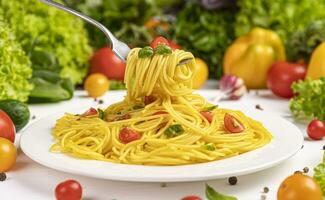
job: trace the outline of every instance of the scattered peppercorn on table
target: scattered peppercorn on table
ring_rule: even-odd
[[[280,164],[272,168],[248,175],[208,181],[173,183],[142,183],[109,181],[79,176],[61,172],[42,166],[28,158],[23,152],[19,150],[16,164],[12,170],[6,173],[6,179],[0,182],[0,200],[7,200],[34,199],[32,200],[55,199],[55,187],[61,182],[68,179],[73,179],[78,181],[82,185],[83,191],[83,199],[88,200],[153,200],[167,199],[176,200],[191,195],[195,195],[205,199],[205,182],[217,191],[221,193],[234,196],[241,200],[276,199],[276,194],[279,186],[284,179],[298,170],[306,172],[311,176],[313,175],[313,168],[322,161],[324,140],[316,141],[312,141],[306,139],[302,148],[295,156]],[[291,121],[292,120],[288,107],[288,101],[274,96],[270,91],[258,90],[252,90],[238,101],[228,102],[223,102],[220,104],[239,104],[243,106],[275,113]],[[111,94],[116,91],[106,92],[105,96],[96,101],[90,98],[85,98],[85,92],[81,91],[77,91],[74,97],[71,101],[67,101],[56,104],[31,105],[31,123],[47,115],[68,109],[77,105],[84,107],[96,106],[103,103],[105,105],[105,98],[118,98]],[[306,125],[295,123],[302,131],[306,135]],[[211,98],[216,95],[216,90],[210,90]],[[211,82],[209,88],[216,88],[215,83]],[[19,139],[15,145],[19,146]],[[19,138],[20,134],[16,136]]]

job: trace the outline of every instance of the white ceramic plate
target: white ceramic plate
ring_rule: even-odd
[[[302,146],[303,138],[302,134],[298,128],[287,120],[270,113],[256,110],[248,110],[241,108],[244,113],[253,118],[261,121],[274,137],[271,143],[259,149],[234,157],[222,160],[205,163],[181,166],[145,166],[121,164],[117,164],[92,160],[83,160],[75,158],[62,154],[49,153],[49,149],[54,141],[50,133],[51,129],[58,118],[63,115],[63,112],[43,118],[29,126],[23,133],[20,144],[25,154],[35,161],[41,164],[54,169],[70,173],[97,178],[113,180],[143,182],[179,182],[215,179],[252,173],[274,166],[287,159],[297,153]],[[239,108],[240,104],[235,107],[231,105],[231,108]],[[116,93],[116,95],[121,95],[125,93]]]

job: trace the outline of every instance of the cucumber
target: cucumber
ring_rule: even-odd
[[[30,112],[27,104],[21,102],[17,100],[3,100],[1,101],[0,102],[0,109],[7,113],[10,117],[15,125],[16,131],[17,132],[23,128],[28,122],[30,118]]]

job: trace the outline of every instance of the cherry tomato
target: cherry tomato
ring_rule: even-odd
[[[154,115],[158,115],[165,114],[169,114],[167,112],[163,111],[158,111],[153,114]]]
[[[292,83],[298,80],[304,79],[304,78],[306,74],[306,67],[304,64],[298,63],[288,63],[284,61],[279,61],[281,62],[277,62],[271,66],[268,72],[267,81],[268,88],[272,90],[273,93],[281,97],[287,98],[291,98],[294,94],[291,88]]]
[[[14,143],[15,139],[15,127],[13,122],[9,116],[2,110],[0,110],[0,137],[1,137],[5,138],[9,140],[13,143]]]
[[[182,200],[202,200],[200,197],[196,196],[192,195],[194,196],[187,196],[181,199]]]
[[[96,74],[92,74],[87,77],[85,82],[84,84],[84,88],[88,93],[88,95],[94,98],[96,98],[102,96],[109,88],[109,82],[105,75],[98,73],[94,73]]]
[[[312,178],[308,176],[301,173],[295,173],[295,174],[288,177],[282,182],[278,190],[277,195],[277,199],[280,200],[322,200],[322,192],[320,187],[318,183]]]
[[[224,118],[224,123],[225,129],[229,132],[234,133],[238,133],[243,131],[244,129],[244,127],[242,123],[236,118],[232,115],[228,113],[225,113]]]
[[[141,136],[138,132],[126,127],[122,129],[121,130],[119,134],[119,138],[122,143],[126,144],[133,141],[137,140],[141,138]]]
[[[157,47],[158,45],[162,44],[169,45],[169,43],[167,39],[161,36],[159,36],[155,38],[150,44],[150,45],[153,49]]]
[[[206,118],[209,123],[211,123],[213,119],[213,114],[209,111],[201,111],[200,114],[205,118]]]
[[[320,120],[315,119],[311,121],[308,126],[307,131],[309,137],[314,140],[321,140],[324,136],[325,138],[325,124],[324,122]]]
[[[12,167],[15,163],[16,162],[17,152],[16,148],[12,142],[5,138],[1,138],[0,136],[0,172],[5,172],[12,168]]]
[[[92,108],[89,109],[80,116],[84,116],[83,117],[89,116],[93,116],[98,114],[98,111],[94,108],[90,107]]]
[[[194,89],[198,89],[202,87],[205,83],[207,80],[209,75],[208,66],[203,60],[199,58],[195,58],[195,63],[196,61],[195,68],[193,70],[193,87]]]
[[[146,105],[150,104],[156,100],[156,97],[155,97],[151,95],[150,96],[146,96],[144,97],[144,101],[145,105]]]
[[[123,80],[124,78],[126,63],[123,61],[114,54],[111,49],[107,47],[104,47],[95,52],[90,61],[90,73],[101,73],[105,75],[108,79],[117,80]]]
[[[60,183],[55,189],[55,195],[57,200],[81,200],[82,194],[82,188],[80,184],[77,181],[73,180],[67,180],[65,181]]]
[[[175,41],[169,40],[168,39],[169,45],[173,50],[177,49],[181,49],[181,46],[174,42]]]

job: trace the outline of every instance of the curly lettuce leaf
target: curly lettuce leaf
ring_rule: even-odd
[[[194,1],[188,1],[184,8],[178,13],[175,25],[175,35],[178,44],[179,44],[185,49],[193,53],[197,57],[201,58],[208,63],[209,69],[209,74],[211,78],[222,77],[222,68],[223,56],[227,47],[230,45],[235,38],[234,32],[235,12],[237,11],[233,8],[231,8],[220,10],[206,10]]]
[[[237,36],[240,36],[250,31],[253,27],[257,26],[274,30],[279,34],[282,40],[286,43],[291,37],[295,32],[303,29],[312,21],[325,18],[325,4],[323,0],[271,0],[241,0],[237,3],[240,10],[236,17],[235,31]]]
[[[59,10],[51,7],[35,0],[11,0],[9,1],[0,1],[0,6],[2,9],[2,15],[7,19],[10,26],[13,30],[15,35],[25,51],[30,57],[32,64],[32,68],[38,70],[46,70],[60,73],[61,77],[67,77],[71,79],[74,84],[81,83],[88,71],[88,60],[92,50],[88,44],[87,34],[84,28],[82,21],[76,17]]]
[[[325,151],[323,157],[323,162],[319,164],[319,165],[314,168],[314,178],[319,184],[322,190],[324,198],[325,196]]]
[[[325,19],[320,20],[312,21],[311,21],[306,28],[293,34],[292,38],[288,41],[287,46],[287,54],[289,59],[293,61],[301,60],[303,59],[305,63],[308,63],[312,53],[318,45],[325,41]]]
[[[313,80],[309,78],[303,81],[302,80],[297,82],[292,85],[293,90],[297,95],[293,97],[290,101],[290,109],[296,118],[309,119],[316,118],[321,120],[325,120],[325,109],[324,105],[325,99],[325,77],[321,77],[323,78]]]
[[[33,88],[32,84],[30,84],[28,79],[32,76],[32,70],[30,67],[30,61],[28,57],[25,53],[20,45],[18,40],[15,39],[13,32],[9,27],[7,23],[0,17],[0,100],[12,99],[19,100],[24,102],[27,101],[29,93]]]

